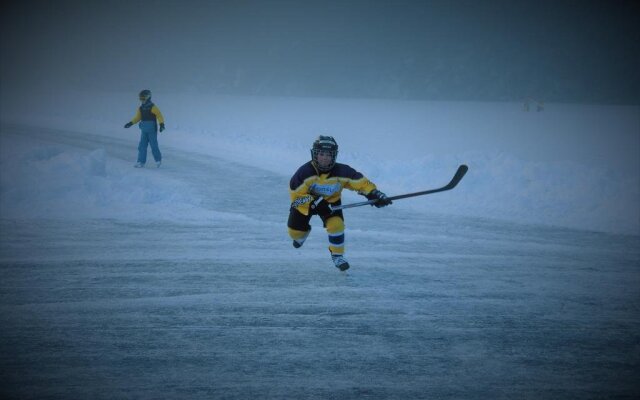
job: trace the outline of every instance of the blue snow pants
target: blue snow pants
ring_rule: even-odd
[[[154,121],[140,121],[139,126],[141,133],[138,149],[138,162],[144,164],[146,163],[147,155],[147,147],[150,146],[155,162],[161,161],[162,156],[158,145],[157,134],[158,136],[157,125]]]

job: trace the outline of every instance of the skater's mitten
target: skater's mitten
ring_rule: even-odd
[[[162,132],[165,130],[165,127],[164,123],[160,123],[159,131]]]
[[[129,128],[134,124],[131,122],[129,122],[125,124],[124,127],[125,128]]]

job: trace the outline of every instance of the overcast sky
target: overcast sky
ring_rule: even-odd
[[[634,1],[300,1],[104,1],[16,1],[2,6],[1,74],[2,92],[67,88],[93,90],[138,90],[145,87],[163,91],[189,91],[259,95],[400,98],[443,100],[517,100],[530,96],[546,101],[621,104],[640,104],[640,6]]]

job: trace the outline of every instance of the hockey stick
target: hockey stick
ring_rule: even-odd
[[[460,181],[464,176],[468,170],[468,167],[465,165],[460,165],[454,176],[448,184],[440,188],[406,194],[393,196],[387,198],[390,200],[395,200],[424,195],[445,191],[455,188]],[[333,206],[330,205],[330,209],[334,211],[367,205],[371,205],[377,202],[379,200],[369,200],[367,201],[343,205]]]

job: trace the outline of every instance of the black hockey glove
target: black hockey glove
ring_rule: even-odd
[[[134,124],[131,122],[129,122],[125,124],[124,127],[125,128],[129,128]]]
[[[371,205],[374,206],[378,208],[387,206],[393,203],[392,202],[383,192],[382,192],[376,189],[375,189],[368,194],[366,196],[368,200],[377,200],[376,202]]]
[[[165,130],[165,127],[164,123],[160,123],[159,131],[162,132]]]
[[[322,200],[316,204],[311,202],[310,207],[310,214],[313,215],[317,215],[323,218],[325,218],[329,216],[332,212],[327,201],[323,200]]]

